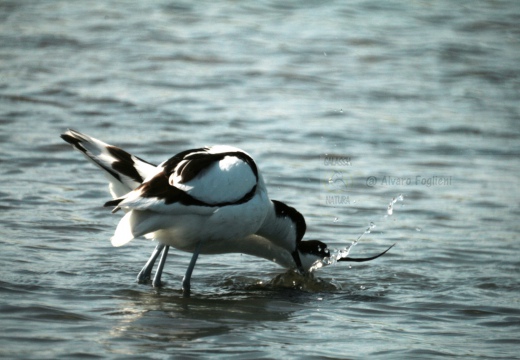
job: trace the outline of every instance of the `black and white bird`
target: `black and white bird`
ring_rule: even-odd
[[[125,212],[110,242],[115,246],[121,246],[140,236],[156,240],[158,244],[136,279],[141,283],[150,280],[154,264],[160,255],[160,260],[152,283],[155,288],[161,285],[161,276],[170,246],[193,254],[182,283],[183,290],[189,294],[191,276],[199,254],[243,253],[272,261],[286,268],[294,268],[303,273],[308,272],[314,264],[331,256],[326,244],[317,240],[302,240],[306,230],[305,218],[298,211],[282,202],[269,199],[263,177],[251,156],[238,148],[222,145],[185,150],[179,153],[157,166],[128,153],[121,149],[71,129],[60,136],[103,170],[109,181],[109,187],[113,200],[106,202],[105,206],[112,207],[114,213],[121,209]],[[367,261],[383,255],[386,251],[372,258],[342,258],[337,261]]]

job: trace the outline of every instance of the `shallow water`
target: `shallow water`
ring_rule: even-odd
[[[0,5],[0,247],[0,319],[4,330],[0,336],[0,356],[7,358],[200,358],[440,358],[463,356],[476,359],[519,358],[520,300],[519,184],[520,126],[520,7],[516,1],[354,2],[177,2],[163,1],[130,5],[124,2],[30,2],[3,1]],[[376,226],[352,248],[350,256],[370,256],[397,242],[387,255],[370,263],[332,265],[316,271],[313,281],[299,278],[263,260],[240,255],[201,256],[194,273],[191,298],[183,298],[179,288],[190,255],[171,250],[163,278],[167,285],[159,290],[135,283],[135,277],[154,247],[143,239],[115,249],[108,241],[120,217],[101,207],[109,197],[102,175],[58,137],[69,126],[119,146],[150,161],[159,162],[185,148],[221,143],[242,147],[256,158],[272,197],[286,202],[304,213],[308,226],[307,239],[321,239],[337,250],[349,246],[373,222]],[[388,204],[402,193],[404,197],[388,215]]]

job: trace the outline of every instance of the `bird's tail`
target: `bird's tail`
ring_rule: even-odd
[[[102,169],[110,182],[110,190],[114,198],[120,197],[133,190],[139,186],[147,177],[156,172],[156,166],[128,153],[120,148],[110,145],[74,130],[70,129],[60,137],[70,144],[76,149],[84,154],[86,158]]]

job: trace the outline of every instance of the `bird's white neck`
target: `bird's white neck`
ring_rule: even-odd
[[[275,244],[269,240],[259,235],[250,235],[237,241],[227,241],[224,247],[222,242],[218,248],[213,248],[208,244],[202,248],[202,252],[207,254],[230,253],[240,253],[262,258],[273,262],[287,269],[298,267],[291,252]],[[308,271],[316,261],[324,258],[319,256],[310,254],[305,254],[299,251],[303,269]]]
[[[271,201],[271,207],[262,225],[256,234],[267,239],[276,245],[292,253],[297,249],[297,243],[302,239],[306,229],[305,221],[302,215],[295,209],[281,202],[275,201]]]

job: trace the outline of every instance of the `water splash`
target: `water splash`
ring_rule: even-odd
[[[325,266],[336,264],[340,259],[348,257],[353,247],[358,244],[358,243],[365,234],[370,234],[376,227],[375,222],[370,222],[364,232],[359,235],[356,240],[352,241],[350,245],[342,249],[333,249],[330,256],[316,261],[311,267],[308,271],[312,272]],[[404,197],[401,193],[399,196],[392,198],[387,208],[387,213],[384,217],[392,216],[394,208],[394,204],[399,201],[404,201]]]
[[[342,249],[333,249],[330,256],[318,261],[312,266],[310,270],[311,272],[324,266],[335,264],[340,259],[348,257],[351,250],[359,241],[365,234],[369,234],[377,226],[372,222],[370,222],[364,232],[359,235],[356,240],[352,241],[350,245]]]
[[[377,226],[372,222],[370,222],[369,225],[363,233],[359,235],[359,236],[352,244],[352,246],[356,245],[359,240],[366,234],[372,233],[370,232]]]
[[[385,216],[389,216],[393,215],[394,205],[397,201],[404,201],[404,197],[401,193],[398,197],[392,199],[392,200],[389,204],[387,208],[387,215]]]
[[[257,284],[257,287],[262,290],[269,289],[290,289],[311,292],[319,292],[334,291],[341,289],[341,285],[334,282],[327,281],[317,277],[312,274],[300,274],[299,272],[292,270],[288,270],[287,272],[277,275],[271,280],[263,284]]]

